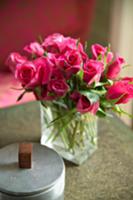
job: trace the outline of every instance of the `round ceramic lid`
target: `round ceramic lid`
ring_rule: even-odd
[[[64,166],[63,161],[57,153],[51,149],[48,148],[37,143],[33,143],[32,164],[32,168],[30,169],[20,169],[18,166],[18,144],[15,144],[9,145],[1,149],[0,150],[0,192],[7,193],[5,194],[20,195],[32,195],[38,193],[39,193],[48,189],[55,185],[57,180],[61,177],[64,172]]]

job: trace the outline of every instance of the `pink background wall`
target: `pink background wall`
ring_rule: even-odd
[[[0,68],[5,70],[4,62],[8,54],[12,51],[20,51],[24,45],[36,39],[39,34],[44,37],[51,33],[58,32],[75,37],[80,37],[83,41],[88,38],[88,35],[95,1],[93,0],[33,0],[3,0],[0,3]]]
[[[6,59],[10,52],[15,51],[21,52],[24,46],[28,43],[33,41],[40,35],[44,37],[55,32],[61,33],[78,38],[80,37],[83,42],[88,38],[95,5],[95,0],[1,0],[0,3],[0,107],[3,107],[15,104],[18,104],[16,101],[17,98],[22,91],[13,90],[12,87],[20,88],[20,85],[14,79],[13,75],[9,73],[2,73],[9,71],[8,67],[4,64]],[[19,103],[21,103],[34,99],[33,95],[27,94]]]

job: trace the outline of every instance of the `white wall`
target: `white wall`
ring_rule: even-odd
[[[114,0],[113,4],[113,8],[111,14],[111,23],[110,38],[112,46],[112,48],[116,51],[120,53],[120,55],[124,57],[128,63],[132,65],[132,67],[129,67],[122,70],[121,76],[133,76],[133,0]],[[128,112],[132,114],[132,102],[131,102],[126,105],[122,105],[122,109],[123,108]],[[122,116],[122,118],[128,125],[132,126],[132,119],[126,116]]]

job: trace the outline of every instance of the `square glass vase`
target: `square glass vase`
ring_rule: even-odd
[[[49,147],[55,150],[60,156],[69,161],[76,164],[76,165],[80,165],[88,159],[97,148],[97,117],[94,115],[90,113],[82,114],[74,110],[66,110],[66,109],[59,106],[43,107],[45,106],[40,105],[41,123],[41,144]]]

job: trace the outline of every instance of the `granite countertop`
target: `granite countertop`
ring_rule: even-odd
[[[111,118],[99,120],[99,146],[97,151],[93,154],[91,158],[82,165],[78,167],[73,165],[69,163],[66,163],[67,168],[66,171],[66,181],[65,200],[133,200],[133,132],[116,117]]]
[[[65,200],[133,200],[133,132],[116,117],[114,116],[113,118],[103,119],[99,120],[99,145],[98,149],[84,164],[80,166],[76,166],[67,162],[66,163],[66,181],[65,196]],[[35,102],[24,104],[23,105],[0,110],[0,125],[1,129],[0,138],[0,147],[13,142],[26,141],[39,141],[40,133],[40,125],[39,116],[40,118],[39,104]],[[30,123],[33,126],[29,126]]]

